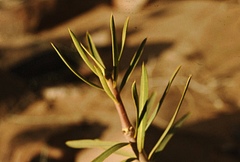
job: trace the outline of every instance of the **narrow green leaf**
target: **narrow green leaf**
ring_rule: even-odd
[[[89,47],[90,50],[95,59],[100,63],[98,64],[102,64],[100,65],[105,69],[106,69],[104,64],[100,56],[94,43],[90,34],[88,32],[86,35]]]
[[[189,115],[189,113],[188,113],[184,115],[177,121],[175,122],[177,123],[173,124],[173,125],[166,136],[165,137],[159,146],[155,153],[158,152],[162,151],[170,140],[174,134],[178,129],[179,128],[181,127],[183,123]]]
[[[117,70],[118,66],[118,45],[116,36],[116,32],[114,18],[112,14],[110,20],[110,22],[111,39],[112,41],[112,51],[113,67],[113,80],[116,82],[117,81],[118,69]]]
[[[152,107],[153,107],[154,104],[156,100],[157,94],[158,93],[154,92],[150,95],[149,102],[149,106]]]
[[[134,69],[139,61],[141,56],[143,52],[144,47],[147,40],[146,37],[142,42],[137,51],[134,55],[126,72],[125,73],[125,74],[121,82],[120,87],[120,91],[121,91],[130,77]]]
[[[142,68],[141,81],[140,86],[139,103],[139,119],[140,117],[144,110],[144,106],[146,105],[147,106],[148,94],[148,78],[146,69],[144,65],[145,64],[142,64]],[[139,152],[143,152],[142,151],[144,147],[145,135],[145,130],[147,118],[147,115],[144,115],[144,117],[141,121],[138,128],[137,139],[137,147]]]
[[[132,97],[134,101],[134,103],[136,110],[136,124],[135,128],[138,128],[139,118],[139,99],[136,85],[136,81],[134,81],[132,85],[132,89],[131,87],[132,91]],[[135,133],[134,137],[136,137],[137,133],[137,131],[135,131]]]
[[[148,100],[148,104],[147,111],[148,111],[147,113],[148,115],[150,111],[152,111],[154,103],[156,99],[156,95],[157,96],[155,92],[154,93],[153,92]],[[151,120],[152,116],[148,119],[147,119],[145,131],[147,131],[147,130],[152,123],[152,118]],[[153,113],[157,110],[156,109],[155,107],[152,113]]]
[[[59,56],[66,66],[70,69],[73,74],[74,74],[80,79],[87,84],[93,87],[98,89],[103,90],[101,86],[100,88],[100,86],[93,83],[84,78],[84,77],[73,69],[72,68],[64,58],[57,48],[52,42],[51,44],[52,46]]]
[[[112,93],[107,83],[107,79],[105,77],[101,72],[101,70],[97,67],[95,66],[96,71],[100,81],[105,92],[114,102],[118,102],[114,95]]]
[[[122,36],[121,49],[119,54],[118,61],[122,60],[121,59],[125,44],[126,40],[126,37],[129,20],[129,18],[128,16],[124,24],[124,26],[122,32]]]
[[[139,108],[141,114],[141,110],[142,111],[145,104],[148,98],[148,80],[147,71],[143,62],[142,67],[141,79],[140,86],[140,92],[139,97],[140,95],[139,102]]]
[[[89,60],[84,51],[81,45],[78,41],[74,33],[69,29],[68,28],[70,36],[79,54],[88,67],[90,68],[92,72],[96,73],[94,67],[94,65]]]
[[[147,117],[148,112],[149,113],[151,106],[152,106],[156,96],[156,93],[152,93],[148,100],[146,101],[144,107],[139,116],[139,121],[138,122],[139,124],[137,125],[140,125],[143,119],[144,120],[148,120],[146,119]]]
[[[148,104],[149,103],[148,100],[145,102],[145,104],[139,116],[139,118],[138,125],[141,126],[142,121],[147,120],[145,119],[147,114]]]
[[[176,109],[173,116],[172,117],[169,123],[168,124],[168,125],[160,138],[156,144],[151,151],[149,155],[149,159],[151,159],[152,155],[157,151],[159,147],[162,143],[165,138],[169,132],[169,131],[172,127],[179,111],[181,106],[186,93],[191,79],[191,75],[188,79],[184,89],[183,93]]]
[[[129,144],[130,143],[119,143],[117,144],[116,144],[108,149],[92,161],[93,162],[102,162],[108,157],[115,152],[121,148]]]
[[[139,114],[139,99],[136,85],[136,81],[134,81],[132,85],[132,97],[134,101],[135,106],[137,109],[137,114]]]
[[[72,148],[80,149],[89,148],[98,148],[106,150],[111,147],[119,143],[119,142],[106,141],[102,141],[97,139],[92,140],[90,139],[83,139],[81,140],[71,140],[66,142],[66,145]],[[133,157],[134,155],[134,153],[123,149],[124,150],[119,150],[115,153],[121,155],[128,157]]]
[[[102,65],[99,61],[95,59],[93,55],[81,44],[80,44],[82,48],[88,55],[93,61],[101,70],[104,75],[105,75],[105,66],[103,65],[102,67]],[[92,71],[96,74],[97,76],[96,72],[97,71]]]
[[[103,141],[99,140],[95,139],[95,140],[88,139],[85,139],[81,140],[71,140],[66,142],[66,145],[72,148],[79,148],[77,149],[86,148],[100,148],[105,149],[110,147],[118,143],[119,142]]]
[[[163,93],[162,97],[161,97],[159,102],[157,106],[154,110],[148,121],[146,128],[147,129],[148,129],[152,122],[153,122],[159,111],[165,98],[169,91],[173,81],[174,81],[175,78],[181,67],[182,66],[178,66],[174,73],[172,75]]]

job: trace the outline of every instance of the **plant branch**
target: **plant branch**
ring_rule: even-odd
[[[138,152],[137,147],[137,145],[135,135],[135,129],[131,123],[129,119],[124,105],[123,104],[120,94],[120,93],[117,88],[113,83],[113,80],[108,78],[107,83],[109,87],[112,92],[112,93],[115,97],[116,100],[113,100],[119,116],[122,128],[122,131],[124,135],[127,140],[131,145],[132,149],[136,155],[139,161],[140,162],[148,162],[147,157],[144,150],[142,151],[144,152]]]
[[[136,126],[134,127],[131,123],[121,97],[121,91],[127,82],[131,74],[138,63],[142,54],[146,41],[146,37],[142,42],[132,59],[121,81],[118,88],[118,67],[123,51],[126,39],[126,35],[128,24],[128,17],[124,25],[122,35],[122,42],[120,52],[118,50],[118,44],[117,42],[115,25],[113,16],[111,14],[110,24],[112,47],[112,62],[113,68],[110,72],[105,66],[89,33],[86,34],[89,49],[85,48],[83,44],[78,42],[76,37],[73,32],[69,29],[70,35],[75,46],[81,57],[86,64],[99,79],[101,86],[95,84],[86,79],[74,69],[71,66],[65,59],[56,47],[52,44],[53,47],[62,60],[71,71],[78,77],[86,83],[93,87],[103,90],[113,101],[119,117],[121,124],[123,134],[127,141],[122,143],[117,143],[111,146],[94,160],[94,162],[102,161],[110,155],[126,145],[131,145],[132,150],[135,154],[135,156],[131,154],[129,158],[125,161],[131,161],[137,159],[137,162],[151,162],[153,155],[163,150],[168,141],[170,140],[173,135],[175,129],[181,125],[187,116],[187,114],[181,118],[175,124],[175,120],[179,111],[190,82],[191,76],[189,78],[184,89],[182,96],[172,118],[171,119],[167,127],[148,155],[145,151],[145,145],[146,141],[145,139],[146,131],[153,121],[158,113],[161,106],[169,90],[174,79],[179,71],[180,67],[177,68],[169,82],[158,104],[155,109],[151,109],[154,102],[154,94],[149,97],[148,94],[149,89],[148,84],[148,78],[147,71],[143,63],[142,66],[142,72],[140,86],[140,93],[137,92],[136,82],[133,83],[132,88],[132,95],[136,109]],[[96,143],[96,141],[88,140],[80,140],[76,141],[71,141],[67,143],[74,148],[92,147],[105,145],[109,146],[109,143],[104,142]],[[149,117],[148,115],[151,111],[154,113]]]
[[[120,94],[117,89],[117,87],[113,84],[113,80],[112,79],[108,79],[107,82],[108,86],[115,98],[114,103],[118,113],[120,120],[122,128],[123,133],[126,139],[130,142],[131,142],[135,143],[136,141],[134,137],[135,131],[135,130],[131,123],[129,119],[126,111],[121,98]]]

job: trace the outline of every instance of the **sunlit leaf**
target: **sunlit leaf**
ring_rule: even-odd
[[[111,16],[110,21],[111,41],[112,39],[112,56],[113,62],[112,60],[113,64],[113,80],[116,81],[117,81],[118,69],[117,70],[118,66],[118,55],[119,57],[118,50],[118,45],[116,36],[116,32],[114,18],[112,14]]]
[[[139,116],[138,123],[139,126],[140,124],[144,119],[146,122],[147,118],[147,114],[149,113],[150,109],[153,104],[156,97],[156,93],[152,93],[148,100],[146,101],[144,107],[141,112]]]
[[[118,61],[122,60],[121,59],[125,44],[127,31],[129,21],[129,17],[128,17],[125,22],[124,25],[122,32],[122,36],[121,49],[119,54]]]
[[[88,58],[83,49],[81,45],[78,41],[74,33],[69,29],[69,33],[74,44],[79,54],[83,60],[86,64],[91,70],[92,71],[95,73],[96,73],[94,67],[94,66],[90,60]]]
[[[138,123],[139,126],[141,126],[142,121],[146,120],[147,111],[148,107],[148,99],[145,103],[145,104],[139,116]]]
[[[174,123],[176,118],[181,106],[186,93],[191,79],[191,75],[188,79],[184,89],[183,93],[176,109],[171,119],[163,133],[159,139],[156,144],[153,148],[149,154],[149,159],[151,159],[153,154],[158,150],[161,145],[163,141],[166,137],[168,134]]]
[[[188,113],[184,115],[177,121],[175,122],[177,123],[173,124],[173,125],[166,136],[165,137],[159,146],[155,153],[158,152],[162,151],[170,140],[174,134],[175,134],[179,127],[181,127],[181,126],[185,120],[189,115],[189,113]]]
[[[148,99],[148,78],[146,69],[144,65],[145,64],[142,64],[142,68],[141,81],[140,86],[139,103],[139,118],[142,113],[143,113],[144,109],[144,107]],[[144,147],[145,135],[145,130],[147,119],[147,117],[144,113],[144,117],[140,123],[138,127],[137,140],[137,147],[139,152],[143,152],[142,151]]]
[[[89,148],[98,148],[106,150],[111,147],[119,143],[120,142],[105,141],[94,139],[95,140],[87,139],[84,139],[80,140],[71,140],[66,142],[66,145],[72,148],[80,149]],[[134,153],[132,152],[127,151],[127,150],[122,149],[117,151],[114,153],[128,157],[133,157],[134,155]]]
[[[134,81],[132,85],[132,97],[134,101],[135,106],[137,109],[137,114],[139,114],[139,109],[138,111],[139,107],[139,99],[136,85],[136,81]]]
[[[120,86],[119,90],[120,88],[120,92],[130,77],[134,69],[139,61],[141,56],[143,52],[144,47],[147,40],[146,37],[142,42],[136,53],[134,55],[126,72],[125,73],[124,77],[123,78],[120,85]]]
[[[139,100],[139,108],[141,114],[141,110],[142,111],[145,104],[148,99],[148,80],[147,71],[144,64],[142,64],[141,82],[140,83],[140,92],[139,97],[140,95]]]
[[[156,101],[157,94],[158,93],[154,92],[150,95],[149,100],[149,105],[148,103],[150,109],[151,108],[152,108],[154,104],[155,100]]]
[[[88,32],[86,35],[89,47],[90,50],[94,57],[99,63],[100,65],[101,63],[101,66],[105,69],[104,63],[103,62],[100,56],[94,43],[90,34]]]
[[[152,93],[148,100],[147,110],[147,114],[149,114],[149,112],[151,112],[153,108],[153,106],[156,99],[156,95],[157,96],[155,92],[153,93]],[[149,126],[150,126],[152,122],[149,121],[153,119],[150,118],[148,120],[147,118],[145,130],[146,132]],[[153,111],[157,111],[155,109],[156,109],[155,107],[154,110]]]
[[[93,61],[101,70],[104,75],[105,75],[105,66],[103,65],[102,67],[102,64],[95,58],[94,57],[82,44],[80,44],[82,48],[88,55]],[[96,71],[94,70],[93,72],[97,75]]]
[[[101,72],[101,70],[97,67],[95,66],[96,71],[98,76],[103,88],[106,93],[114,102],[118,102],[114,95],[112,93],[107,83],[107,81],[105,77]]]
[[[134,103],[136,110],[136,124],[135,128],[138,128],[139,118],[139,100],[136,84],[135,80],[132,85],[132,89],[131,87],[132,91],[132,97],[134,101]],[[134,137],[136,137],[137,133],[137,131],[135,131],[135,133]]]
[[[98,89],[101,89],[102,91],[102,87],[99,86],[91,82],[86,79],[80,74],[73,69],[64,58],[57,48],[52,42],[51,44],[52,46],[55,50],[59,56],[66,66],[70,69],[72,73],[76,75],[77,77],[87,84]]]
[[[66,142],[66,145],[72,148],[79,148],[77,149],[86,148],[101,148],[105,149],[110,147],[118,143],[119,142],[103,141],[99,140],[95,139],[95,140],[88,139],[85,139],[81,140],[71,140]]]
[[[147,130],[151,124],[154,120],[158,113],[162,105],[165,98],[168,93],[173,81],[174,81],[175,78],[181,67],[180,65],[178,68],[177,66],[177,68],[171,77],[163,93],[162,97],[161,97],[159,102],[157,106],[154,110],[148,121],[146,128]]]
[[[121,148],[129,144],[130,143],[120,143],[116,144],[105,151],[100,155],[91,162],[102,162],[108,157],[115,152]]]

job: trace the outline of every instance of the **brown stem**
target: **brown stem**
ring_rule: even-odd
[[[147,156],[144,150],[142,151],[144,152],[140,152],[138,156],[139,162],[150,162],[147,160]]]
[[[116,86],[112,84],[114,83],[113,82],[110,78],[107,83],[109,87],[116,99],[116,101],[114,101],[115,106],[117,110],[121,123],[123,133],[125,137],[129,142],[134,143],[136,142],[135,137],[134,139],[135,130],[131,123],[129,119],[126,111],[124,106],[119,92],[118,91]]]
[[[130,143],[132,148],[134,152],[138,158],[139,162],[148,162],[147,157],[148,156],[144,153],[146,152],[140,153],[138,152],[137,147],[136,139],[134,136],[135,132],[135,128],[132,125],[128,117],[126,110],[124,106],[121,98],[120,93],[117,89],[118,88],[114,85],[112,80],[110,78],[107,83],[111,91],[115,97],[116,99],[116,101],[114,101],[115,106],[117,110],[121,122],[122,130],[122,131],[125,137],[129,142]]]

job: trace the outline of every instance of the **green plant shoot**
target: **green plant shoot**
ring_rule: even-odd
[[[127,142],[118,142],[95,140],[86,139],[67,141],[66,145],[73,148],[99,148],[104,150],[102,154],[95,158],[92,162],[102,162],[112,154],[115,153],[120,154],[126,157],[126,162],[130,162],[136,160],[140,162],[147,162],[154,161],[154,155],[164,149],[168,142],[172,137],[176,130],[176,129],[180,127],[189,114],[189,112],[183,116],[177,121],[175,121],[187,91],[191,79],[190,75],[187,81],[180,100],[171,119],[162,135],[147,155],[145,146],[147,143],[146,134],[148,129],[151,125],[159,112],[161,107],[180,68],[180,65],[173,74],[168,83],[157,105],[154,105],[156,98],[156,93],[149,94],[148,79],[147,70],[144,63],[142,63],[140,85],[139,91],[138,92],[136,81],[133,82],[131,90],[133,100],[136,112],[136,122],[135,126],[132,125],[125,108],[121,95],[121,91],[125,86],[138,63],[143,53],[144,47],[146,43],[146,38],[143,40],[133,56],[122,78],[119,80],[119,64],[123,56],[127,33],[127,30],[129,22],[129,18],[127,18],[124,24],[122,32],[122,37],[120,45],[117,41],[115,23],[113,15],[110,16],[110,30],[112,45],[112,69],[107,69],[100,54],[99,53],[91,36],[87,31],[86,38],[87,46],[84,45],[77,40],[77,36],[69,29],[69,33],[74,45],[83,61],[92,72],[99,80],[98,84],[87,79],[82,75],[77,72],[63,56],[58,48],[52,43],[51,44],[59,56],[68,68],[80,79],[87,84],[94,88],[104,91],[114,104],[118,113],[123,134],[125,137]],[[132,152],[127,152],[121,149],[128,146],[132,147]],[[109,71],[113,72],[109,75]]]

